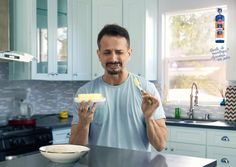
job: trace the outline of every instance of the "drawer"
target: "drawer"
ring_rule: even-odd
[[[225,148],[212,146],[208,146],[207,149],[207,158],[217,159],[217,167],[234,167],[236,164],[236,149],[229,148]]]
[[[207,133],[207,144],[210,146],[219,146],[231,148],[236,148],[236,133],[235,131],[227,130],[208,130]]]
[[[172,142],[169,144],[169,148],[168,148],[170,152],[167,152],[171,154],[184,155],[198,157],[204,157],[205,159],[206,155],[206,146],[204,145],[191,144],[181,143]]]
[[[194,128],[186,127],[188,128],[182,127],[171,127],[170,141],[180,142],[184,143],[201,144],[206,144],[206,130],[204,129],[198,128]]]

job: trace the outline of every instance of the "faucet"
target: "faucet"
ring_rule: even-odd
[[[190,105],[189,112],[187,114],[189,117],[189,119],[193,119],[194,117],[194,106],[198,106],[198,88],[196,83],[194,81],[191,87],[190,101]],[[193,99],[193,89],[195,86],[195,91],[194,102]]]

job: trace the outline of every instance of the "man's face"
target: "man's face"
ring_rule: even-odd
[[[121,73],[125,67],[129,60],[131,56],[131,50],[128,46],[126,39],[124,37],[116,36],[110,36],[106,35],[104,36],[103,36],[100,42],[100,48],[97,52],[99,59],[102,65],[105,70],[105,72],[111,75],[117,75]]]

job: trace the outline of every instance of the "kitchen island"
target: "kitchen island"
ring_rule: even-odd
[[[14,160],[0,162],[0,167],[17,167],[15,166],[24,167],[216,167],[216,160],[210,159],[182,156],[172,155],[160,153],[156,152],[156,153],[152,152],[152,153],[147,152],[130,150],[113,148],[108,147],[94,146],[89,146],[90,151],[82,157],[76,162],[67,164],[54,163],[42,156],[39,152],[18,158],[12,159]]]

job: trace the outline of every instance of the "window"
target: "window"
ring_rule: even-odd
[[[165,16],[165,48],[164,50],[165,54],[164,91],[165,101],[168,103],[174,103],[189,104],[189,100],[190,96],[192,83],[194,82],[198,85],[199,93],[199,103],[204,104],[219,104],[222,100],[222,91],[224,91],[226,86],[226,62],[222,60],[222,61],[213,60],[210,50],[217,47],[215,40],[215,17],[217,14],[217,8],[213,8],[179,12],[171,13],[167,13]],[[227,18],[227,9],[224,5],[222,14]],[[225,43],[224,43],[217,46],[226,48]]]

